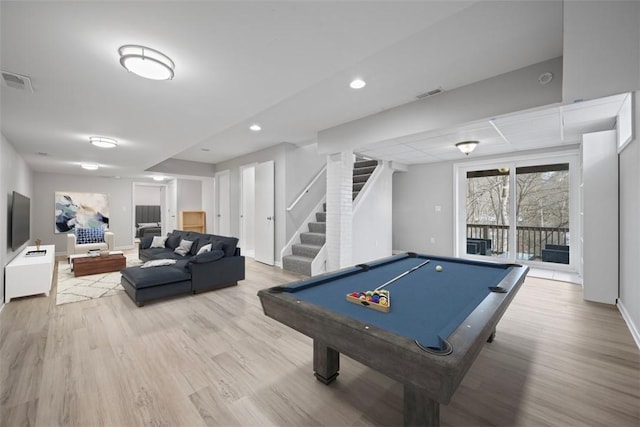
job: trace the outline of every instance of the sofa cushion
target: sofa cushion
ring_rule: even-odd
[[[219,250],[214,250],[197,255],[190,258],[189,261],[191,263],[199,264],[216,261],[224,257],[225,255],[223,251],[218,249]]]
[[[167,237],[159,236],[153,236],[152,235],[153,239],[151,243],[150,248],[165,248],[165,243],[167,239]]]
[[[222,249],[224,250],[225,256],[229,257],[234,256],[238,241],[238,239],[234,237],[228,237],[224,236],[212,235],[211,241],[221,241],[223,245]]]
[[[205,240],[200,239],[198,242],[198,251],[199,251],[204,247],[207,245],[211,245],[209,251],[214,250],[222,250],[223,248],[223,243],[220,241],[207,239]],[[196,252],[197,256],[198,252]]]
[[[138,266],[134,267],[131,267],[121,270],[122,276],[130,283],[138,289],[161,285],[188,280],[190,280],[191,276],[187,270],[183,268],[177,268],[174,266],[164,266],[142,269]]]
[[[75,229],[76,239],[77,237],[76,244],[100,243],[104,241],[104,230],[100,228],[86,228],[83,227]]]
[[[210,243],[200,246],[195,255],[198,255],[203,253],[210,252],[212,248],[212,244]]]
[[[196,255],[198,251],[199,243],[199,239],[197,238],[196,237],[193,241],[192,245],[188,254],[189,255]]]
[[[166,248],[173,250],[178,247],[182,238],[180,234],[178,233],[173,232],[168,234],[167,239],[165,243]]]
[[[177,261],[173,259],[156,259],[145,262],[141,266],[140,264],[140,268],[150,268],[168,265],[172,265],[176,264]]]
[[[180,255],[185,256],[190,253],[191,248],[193,244],[193,241],[182,239],[180,242],[179,246],[174,250],[175,253]]]
[[[140,239],[140,248],[143,249],[147,249],[151,247],[151,245],[154,236],[145,236]]]

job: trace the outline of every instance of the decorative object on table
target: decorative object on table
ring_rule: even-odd
[[[36,242],[36,248],[39,252],[41,244],[41,240],[40,239],[36,239],[35,244]]]
[[[55,194],[55,233],[65,233],[80,227],[85,228],[100,228],[104,230],[108,230],[109,220],[109,213],[108,194],[100,193],[85,193],[63,192],[57,191]]]
[[[376,290],[372,291],[368,291],[354,292],[346,296],[347,301],[356,304],[382,312],[389,312],[390,308],[390,295],[388,290]]]

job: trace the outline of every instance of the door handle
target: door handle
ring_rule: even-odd
[[[269,217],[268,215],[267,220],[271,221],[270,220],[274,219],[274,217],[270,216]]]

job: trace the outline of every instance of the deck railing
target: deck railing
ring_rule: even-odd
[[[516,252],[519,258],[541,260],[542,249],[548,244],[559,245],[569,245],[569,228],[561,227],[546,227],[524,226],[517,226],[516,231],[517,235],[516,240]],[[467,238],[486,239],[491,241],[491,251],[493,255],[500,255],[507,252],[508,248],[509,234],[509,226],[505,225],[477,224],[467,224]]]

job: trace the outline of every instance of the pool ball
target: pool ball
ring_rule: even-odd
[[[444,268],[440,265],[437,265],[436,267],[436,271],[441,272],[443,269]]]

